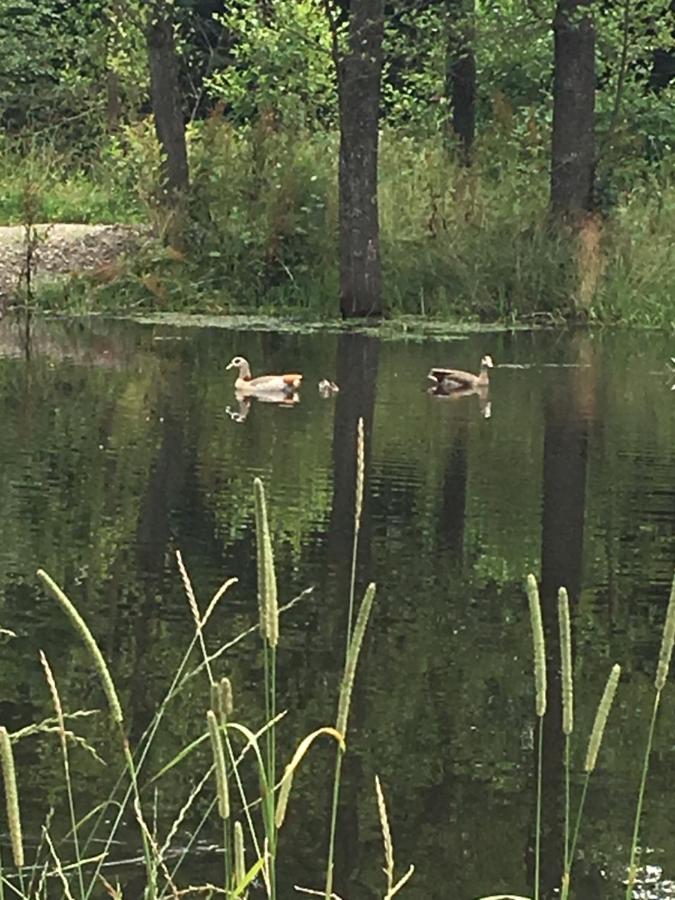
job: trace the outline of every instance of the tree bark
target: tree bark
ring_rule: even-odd
[[[446,96],[450,103],[453,114],[449,123],[451,135],[459,142],[462,162],[466,165],[470,165],[475,132],[476,100],[476,64],[469,26],[474,10],[474,0],[447,0],[448,30],[446,66]]]
[[[550,207],[558,217],[576,219],[583,213],[592,209],[594,188],[595,150],[595,29],[588,7],[588,0],[558,0],[553,26],[554,32],[554,95]]]
[[[344,53],[340,51],[336,23],[332,19],[335,61],[337,69],[340,118],[339,187],[340,291],[340,309],[344,317],[382,316],[381,267],[379,239],[378,193],[377,181],[378,167],[379,111],[382,64],[383,16],[383,0],[351,0],[342,4],[348,16],[347,44]]]
[[[172,13],[165,2],[155,2],[151,9],[146,30],[146,38],[149,58],[152,106],[154,114],[156,131],[164,156],[164,169],[165,187],[169,204],[173,206],[187,190],[189,181],[184,121],[178,73],[178,61],[174,42]]]

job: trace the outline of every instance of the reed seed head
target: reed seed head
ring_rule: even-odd
[[[56,716],[58,723],[61,740],[65,742],[66,735],[65,722],[61,701],[53,673],[44,652],[40,649],[39,655],[54,707]]]
[[[365,451],[364,422],[362,417],[359,417],[357,425],[356,468],[355,514],[355,529],[359,531],[362,510],[365,475]]]
[[[385,862],[385,873],[387,877],[388,889],[390,893],[393,885],[394,871],[394,853],[392,837],[387,813],[386,804],[379,777],[375,774],[375,782],[378,810],[383,839]]]
[[[596,714],[588,745],[584,768],[585,772],[590,773],[594,770],[608,717],[611,709],[621,672],[620,666],[615,663],[608,677]]]
[[[267,514],[264,487],[262,481],[258,478],[254,478],[254,487],[255,511],[257,542],[258,596],[261,634],[271,647],[276,647],[278,643],[279,631],[279,619],[277,589],[273,552]]]
[[[5,792],[6,809],[14,864],[19,868],[24,867],[24,854],[17,782],[13,754],[10,737],[5,727],[0,727],[0,760],[2,767]]]
[[[86,623],[68,597],[46,572],[40,569],[37,574],[53,597],[57,600],[90,653],[101,682],[113,720],[120,725],[123,723],[123,717],[122,708],[113,681],[104,658],[96,641]]]
[[[675,575],[672,584],[664,626],[655,679],[655,686],[657,691],[661,691],[665,685],[668,675],[675,637]]]
[[[376,588],[375,583],[370,583],[367,588],[361,604],[350,644],[340,689],[336,725],[336,729],[344,738],[346,735],[349,711],[358,660],[372,606]]]
[[[217,720],[222,725],[233,712],[233,697],[232,686],[229,678],[224,677],[218,682],[211,683],[211,708],[216,714]]]
[[[222,819],[228,819],[230,815],[229,794],[224,752],[221,732],[216,715],[212,709],[207,711],[207,722],[214,762],[219,813]]]
[[[240,821],[236,821],[234,825],[234,865],[235,889],[240,888],[243,884],[246,875],[244,839],[243,828]]]
[[[561,661],[562,691],[562,726],[564,734],[569,735],[573,732],[573,676],[572,659],[571,630],[568,594],[566,588],[560,587],[558,594],[558,609]]]
[[[539,593],[537,582],[533,574],[528,574],[526,586],[529,606],[533,643],[535,694],[535,708],[537,717],[543,717],[546,711],[546,665],[544,633],[541,612]]]
[[[220,682],[220,690],[222,701],[222,706],[226,716],[232,715],[234,709],[233,694],[233,690],[231,682],[228,677],[223,677]]]
[[[184,564],[180,550],[176,550],[176,557],[177,563],[190,609],[197,629],[201,628],[201,618],[198,606],[192,585],[188,573]]]

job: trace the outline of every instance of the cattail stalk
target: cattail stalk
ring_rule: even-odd
[[[640,783],[632,838],[625,899],[632,900],[633,892],[638,866],[638,855],[637,851],[642,810],[657,716],[662,692],[667,680],[675,637],[675,575],[674,575],[671,588],[664,626],[655,679],[655,694]]]
[[[20,870],[24,865],[24,854],[21,823],[19,801],[14,760],[10,737],[4,725],[0,730],[0,761],[2,766],[5,794],[6,810],[14,864]]]

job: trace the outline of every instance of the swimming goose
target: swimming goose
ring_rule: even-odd
[[[238,368],[238,375],[235,381],[235,390],[244,395],[272,395],[276,394],[287,395],[292,395],[300,385],[303,375],[296,373],[290,373],[258,376],[254,379],[251,375],[250,363],[243,357],[235,356],[225,369]]]
[[[487,355],[481,359],[481,372],[477,375],[462,370],[439,368],[432,368],[427,377],[438,387],[448,391],[469,391],[481,388],[487,388],[489,384],[489,369],[494,366],[491,356]]]

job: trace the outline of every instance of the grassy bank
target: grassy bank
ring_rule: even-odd
[[[607,323],[668,327],[675,325],[671,286],[675,280],[675,182],[671,164],[636,164],[629,177],[601,170],[605,209],[587,221],[579,237],[552,228],[547,215],[548,175],[546,134],[513,135],[495,128],[482,137],[472,169],[461,168],[436,140],[414,138],[386,129],[381,136],[380,213],[386,303],[390,314],[505,321],[582,319]],[[286,133],[264,126],[237,129],[217,117],[193,125],[190,135],[192,191],[185,253],[168,252],[158,239],[115,268],[43,293],[43,305],[76,311],[139,308],[188,311],[300,313],[312,318],[335,314],[337,306],[337,135]],[[150,222],[160,235],[167,223],[158,203],[158,152],[150,124],[142,121],[113,138],[86,163],[45,148],[0,148],[0,223],[24,222],[26,185],[37,202],[35,221]]]

